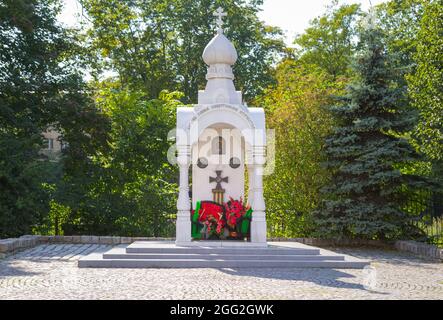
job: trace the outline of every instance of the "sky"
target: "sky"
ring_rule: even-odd
[[[292,43],[296,34],[302,33],[309,26],[309,21],[325,12],[325,8],[332,0],[264,0],[263,11],[259,13],[259,18],[267,23],[266,24],[280,27],[285,32],[287,46]],[[59,18],[63,22],[69,26],[74,26],[77,21],[77,15],[81,12],[81,8],[78,4],[76,0],[64,0],[65,5],[64,9]],[[370,2],[374,6],[387,0],[341,0],[341,3],[360,3],[365,11],[370,7]]]
[[[259,18],[267,23],[266,24],[280,27],[285,33],[286,37],[286,41],[288,45],[292,43],[296,34],[301,34],[309,26],[309,21],[323,14],[326,10],[326,6],[333,1],[328,0],[264,0],[263,11],[259,14]],[[361,4],[363,10],[367,10],[370,6],[370,1],[374,6],[387,0],[342,0],[341,3],[351,4],[353,3],[357,3]]]

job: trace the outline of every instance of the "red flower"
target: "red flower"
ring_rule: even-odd
[[[208,202],[203,202],[201,208],[199,212],[199,216],[198,221],[206,226],[206,232],[207,236],[215,235],[220,236],[224,233],[224,227],[227,225],[232,228],[235,228],[239,221],[246,213],[249,209],[249,206],[244,203],[242,198],[239,200],[235,200],[230,196],[230,201],[226,203],[222,207],[216,203]],[[225,215],[223,215],[223,209],[224,207]]]
[[[212,217],[216,219],[217,221],[221,219],[222,218],[222,214],[220,206],[216,204],[210,203],[204,203],[204,204],[199,214],[199,221],[202,222],[209,220]]]
[[[245,215],[248,209],[248,206],[243,205],[243,200],[241,197],[240,200],[235,200],[231,197],[230,196],[230,201],[224,205],[225,209],[227,222],[229,226],[233,228],[237,223],[239,218],[240,218]]]

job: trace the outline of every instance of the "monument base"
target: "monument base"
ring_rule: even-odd
[[[247,241],[237,240],[192,240],[194,241],[186,242],[176,241],[175,244],[182,247],[208,247],[221,248],[219,247],[228,248],[236,248],[240,247],[253,248],[264,248],[268,247],[267,242],[260,243],[256,243]]]
[[[103,253],[96,252],[81,258],[78,262],[78,267],[107,268],[307,268],[362,268],[369,265],[369,261],[354,258],[347,255],[340,254],[295,242],[271,242],[265,247],[254,247],[255,243],[240,243],[233,241],[194,241],[184,246],[178,246],[174,242],[166,241],[155,242],[151,241],[138,241],[128,245],[119,245]]]

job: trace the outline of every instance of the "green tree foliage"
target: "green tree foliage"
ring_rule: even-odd
[[[276,60],[285,50],[281,31],[277,28],[266,26],[256,17],[261,0],[148,0],[121,1],[117,0],[81,0],[92,23],[87,33],[91,43],[91,50],[96,53],[100,63],[95,66],[116,71],[122,84],[136,90],[142,90],[148,93],[150,98],[156,98],[162,90],[179,91],[184,93],[183,99],[187,102],[195,102],[197,93],[205,84],[206,68],[201,57],[204,48],[216,31],[213,12],[220,5],[228,14],[226,21],[226,34],[234,44],[240,57],[235,67],[237,88],[243,90],[247,100],[259,93],[273,81],[272,66]]]
[[[125,235],[134,236],[171,236],[173,231],[172,215],[175,211],[177,175],[174,167],[167,162],[167,152],[171,143],[167,141],[168,132],[175,125],[175,114],[180,94],[161,92],[159,99],[148,99],[144,93],[121,88],[121,83],[106,83],[96,84],[98,90],[96,101],[98,106],[111,123],[111,127],[108,133],[108,147],[99,149],[91,158],[90,170],[83,175],[74,175],[70,177],[70,193],[76,193],[77,197],[69,198],[67,203],[72,211],[64,227],[65,232],[72,234]]]
[[[56,17],[61,8],[58,0],[1,0],[0,5],[0,188],[0,236],[14,236],[31,232],[32,228],[42,222],[47,216],[49,209],[50,193],[45,185],[53,180],[54,165],[39,156],[39,151],[42,147],[42,132],[52,125],[67,133],[72,138],[75,131],[75,139],[68,141],[75,145],[77,141],[81,141],[83,133],[81,129],[87,124],[81,121],[94,115],[87,105],[88,98],[82,93],[84,87],[81,75],[76,71],[73,62],[68,58],[75,49],[75,42],[69,33],[58,25]]]
[[[420,115],[419,120],[414,136],[416,139],[417,147],[434,163],[434,176],[443,182],[443,74],[443,5],[438,1],[431,1],[425,8],[423,17],[419,26],[420,28],[417,37],[417,48],[414,58],[417,66],[416,71],[408,76],[409,91],[413,104],[419,111]]]
[[[382,30],[384,30],[384,35],[386,47],[392,58],[393,67],[400,71],[398,73],[399,77],[397,81],[402,85],[406,85],[404,77],[408,72],[414,72],[414,68],[413,55],[416,51],[417,43],[417,38],[424,5],[430,0],[392,0],[381,4],[376,7],[376,13],[378,17],[377,22]]]
[[[309,26],[304,33],[298,36],[295,41],[296,47],[296,53],[301,61],[306,64],[312,64],[318,66],[329,74],[334,78],[341,76],[350,76],[352,72],[350,65],[356,46],[355,39],[357,35],[357,19],[361,14],[359,5],[355,4],[339,6],[339,1],[333,1],[325,14],[312,20]]]
[[[343,89],[347,77],[352,77],[352,71],[348,65],[356,46],[355,40],[357,29],[357,19],[360,14],[359,5],[340,5],[337,0],[328,7],[324,15],[311,21],[310,25],[303,34],[296,38],[296,60],[287,59],[278,65],[275,77],[278,84],[267,89],[257,102],[265,107],[268,127],[276,130],[275,172],[265,179],[265,196],[267,201],[269,233],[274,236],[310,236],[313,231],[312,213],[322,199],[319,190],[327,181],[330,173],[321,166],[321,162],[325,160],[325,155],[323,150],[324,138],[331,130],[334,123],[330,113],[322,107],[330,101],[330,95],[339,93]]]
[[[326,183],[329,174],[320,164],[325,159],[322,150],[325,136],[329,134],[333,123],[331,115],[321,107],[330,101],[330,95],[337,92],[339,85],[334,82],[328,80],[329,76],[319,68],[307,67],[300,63],[292,60],[286,60],[278,66],[276,74],[277,85],[265,91],[264,97],[259,102],[266,109],[267,123],[269,128],[275,129],[276,144],[275,151],[275,170],[272,175],[266,176],[264,187],[267,206],[267,221],[270,233],[274,236],[298,237],[303,236],[309,236],[312,232],[312,211],[317,207],[320,198],[318,189]]]
[[[357,237],[371,239],[397,238],[414,231],[410,226],[411,218],[400,209],[404,200],[400,191],[402,186],[419,187],[422,183],[420,178],[412,175],[402,174],[398,168],[403,163],[413,162],[420,159],[407,140],[398,136],[411,128],[413,118],[399,104],[403,94],[403,88],[396,87],[393,81],[393,72],[390,68],[390,62],[382,42],[383,36],[380,30],[369,27],[361,36],[362,52],[357,61],[356,70],[359,76],[358,81],[349,87],[347,96],[342,98],[343,104],[330,108],[341,123],[326,140],[327,168],[333,172],[331,182],[323,190],[328,199],[323,202],[323,206],[316,212],[318,235],[327,236]]]
[[[408,223],[417,213],[402,201],[413,196],[427,200],[430,193],[421,187],[424,183],[412,174],[429,175],[432,160],[432,175],[441,178],[442,164],[442,12],[441,0],[391,0],[377,7],[378,26],[384,31],[382,36],[378,30],[364,31],[361,41],[362,52],[354,69],[350,64],[358,51],[359,20],[363,15],[358,5],[332,2],[325,14],[312,20],[305,32],[296,38],[295,59],[279,59],[294,52],[284,47],[281,30],[266,25],[256,17],[263,0],[77,0],[84,6],[86,23],[82,32],[66,29],[57,24],[56,18],[61,8],[61,0],[0,0],[0,237],[18,236],[25,233],[171,236],[174,232],[177,172],[167,161],[166,154],[171,143],[167,139],[168,131],[175,126],[175,110],[180,101],[195,102],[197,91],[205,85],[206,68],[201,58],[202,51],[215,32],[214,10],[220,5],[227,13],[225,32],[237,48],[239,58],[235,68],[237,89],[243,90],[248,101],[258,96],[257,104],[265,107],[269,127],[276,129],[276,161],[274,174],[264,179],[270,233],[275,236],[337,236],[373,238],[395,238],[413,232]],[[61,133],[66,146],[58,163],[49,161],[41,155],[42,134],[49,126]],[[342,95],[345,82],[357,78],[339,102],[333,102],[330,95]],[[414,141],[417,150],[426,154],[428,162],[421,162],[407,140]],[[81,69],[90,71],[94,81],[85,86]],[[118,76],[112,80],[102,80],[109,70]],[[412,115],[406,89],[419,117]],[[324,104],[334,105],[325,111]]]
[[[408,89],[409,93],[405,98],[397,103],[403,104],[403,108],[407,108],[415,112],[415,124],[419,123],[419,109],[414,108],[414,99],[411,93],[411,82],[407,79],[408,75],[418,76],[418,64],[415,58],[420,45],[420,26],[424,19],[423,15],[425,7],[431,2],[428,0],[392,0],[381,4],[377,7],[375,12],[378,18],[377,23],[384,32],[385,38],[384,42],[391,58],[392,64],[397,85]],[[436,195],[432,196],[429,190],[414,190],[410,188],[404,188],[404,196],[410,198],[410,203],[403,208],[412,212],[421,212],[421,213],[433,211],[437,212],[441,206],[437,203],[440,196]],[[438,173],[438,162],[431,163],[429,157],[424,157],[422,161],[408,163],[403,165],[401,169],[402,173],[409,173],[427,177],[437,177],[442,175]],[[417,130],[408,133],[408,139],[414,146],[418,152],[424,153],[424,139],[416,139]],[[421,209],[418,209],[417,204],[420,204]]]

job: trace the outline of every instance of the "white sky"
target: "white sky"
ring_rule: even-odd
[[[279,27],[285,31],[287,45],[291,44],[296,34],[302,33],[306,27],[308,27],[309,21],[325,12],[325,8],[332,0],[264,0],[263,10],[259,15],[260,19],[264,20],[267,24]],[[76,17],[81,12],[81,8],[78,4],[76,0],[64,0],[65,6],[63,11],[59,19],[70,26],[74,26],[77,21]],[[375,5],[388,0],[341,0],[341,3],[360,3],[365,11],[370,7],[370,2]]]
[[[323,14],[326,10],[326,6],[333,1],[327,0],[264,0],[263,10],[259,15],[260,19],[264,20],[267,24],[280,27],[286,33],[286,41],[288,45],[292,43],[296,34],[300,34],[309,26],[309,21]],[[362,10],[367,10],[370,6],[371,1],[373,6],[386,1],[387,0],[341,0],[341,3],[346,4],[358,3],[362,5]]]

